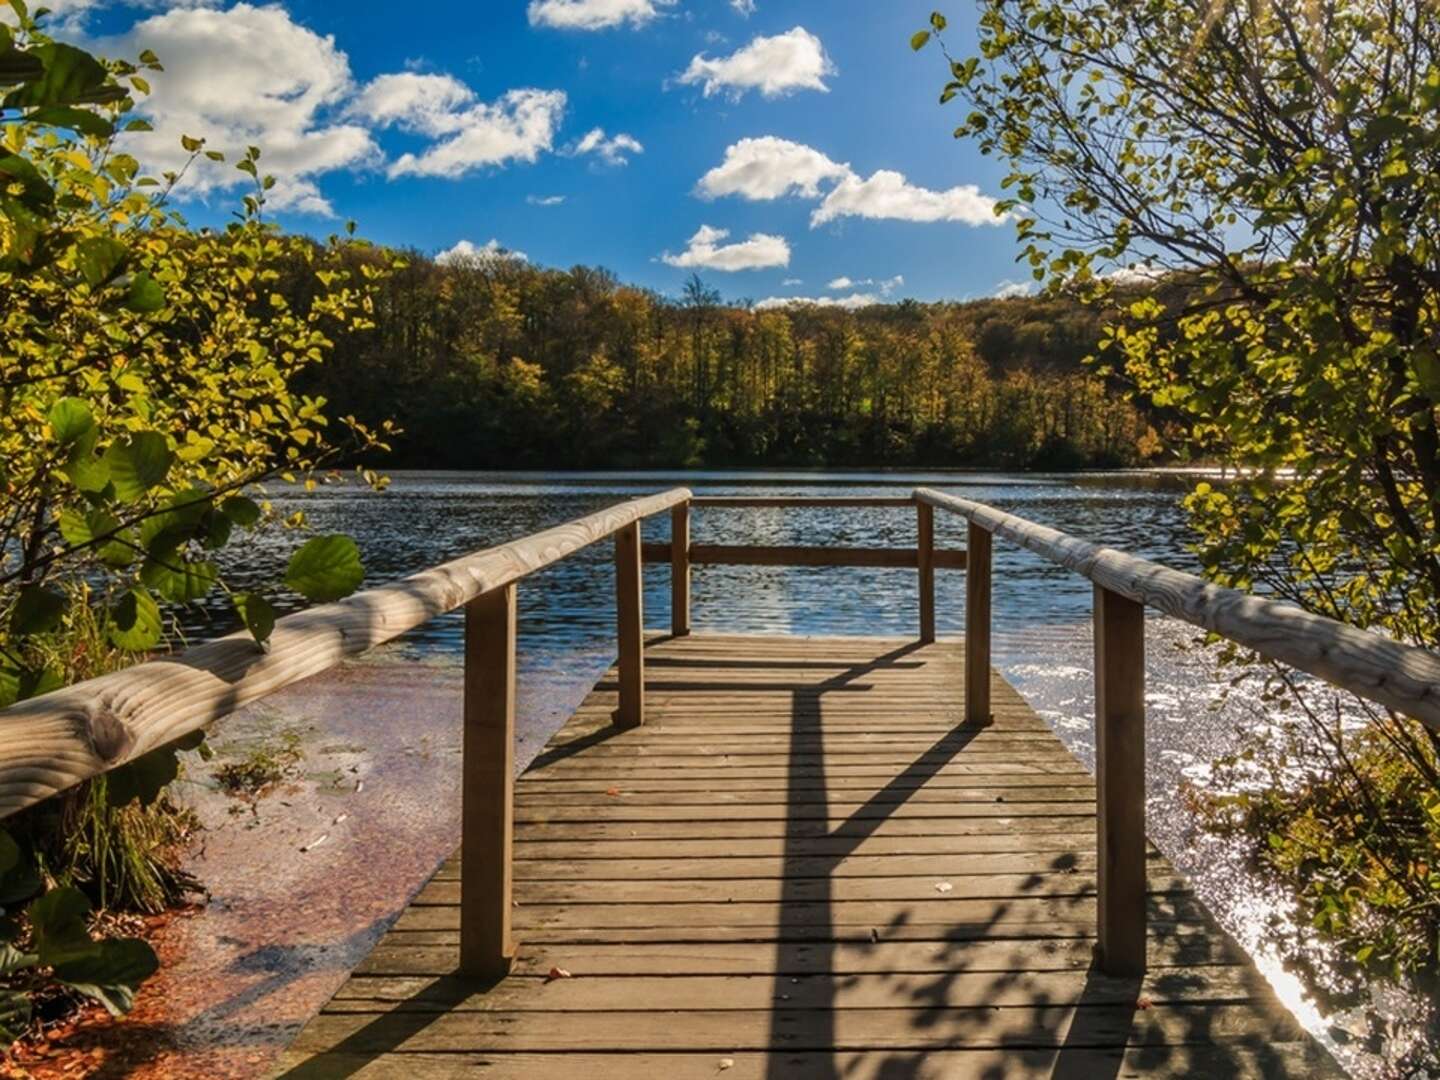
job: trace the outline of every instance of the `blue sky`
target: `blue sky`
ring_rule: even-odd
[[[148,105],[158,127],[132,148],[154,168],[177,164],[182,130],[222,149],[258,142],[279,179],[276,216],[291,229],[325,234],[352,217],[366,237],[434,252],[495,242],[544,265],[604,265],[622,279],[674,295],[692,269],[729,299],[910,297],[932,299],[985,296],[1020,278],[1011,225],[990,222],[1004,167],[950,136],[963,106],[936,104],[945,73],[939,52],[912,53],[907,38],[927,21],[934,0],[455,0],[418,4],[294,0],[278,5],[158,3],[137,7],[96,0],[69,0],[55,7],[69,28],[112,55],[152,48],[166,65]],[[239,194],[229,168],[196,171],[184,195],[192,222],[220,221]],[[963,54],[973,41],[969,7],[950,5],[950,47]]]

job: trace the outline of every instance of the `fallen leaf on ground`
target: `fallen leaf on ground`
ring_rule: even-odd
[[[1136,1003],[1137,1008],[1141,1010],[1147,1010],[1151,1008],[1152,1004],[1151,1000],[1146,997],[1140,997]]]
[[[724,1058],[720,1060],[718,1067],[720,1071],[724,1071],[733,1068],[735,1063],[733,1058]]]
[[[618,797],[621,793],[619,789],[615,787],[611,787],[604,793],[608,796],[613,797]]]
[[[568,979],[573,977],[571,972],[558,966],[552,966],[547,975],[546,982],[554,981],[560,979]]]
[[[935,884],[936,891],[942,893],[950,893],[953,889],[953,885],[949,882],[942,881]]]

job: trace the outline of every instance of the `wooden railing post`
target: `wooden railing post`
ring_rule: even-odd
[[[1100,968],[1109,975],[1142,975],[1146,966],[1146,894],[1144,666],[1144,618],[1143,605],[1097,585],[1094,590],[1098,863],[1098,928]]]
[[[927,644],[936,640],[935,612],[934,518],[934,508],[927,503],[917,502],[917,550],[920,641]]]
[[[516,637],[516,587],[511,583],[481,595],[466,605],[463,731],[460,952],[460,971],[465,976],[490,979],[508,975],[515,951],[511,935]]]
[[[644,682],[641,529],[638,521],[621,528],[615,535],[619,695],[615,721],[618,726],[638,726],[644,722],[643,686]]]
[[[686,501],[671,508],[672,537],[671,542],[671,609],[672,634],[677,637],[688,635],[690,631],[690,505]]]
[[[972,522],[968,528],[965,630],[965,720],[971,723],[989,723],[991,716],[990,686],[991,586],[992,538],[988,531]]]

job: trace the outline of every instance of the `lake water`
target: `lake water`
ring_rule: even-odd
[[[361,541],[369,585],[387,581],[468,552],[512,540],[627,498],[683,484],[699,495],[903,495],[918,484],[948,489],[1058,529],[1185,570],[1196,570],[1180,499],[1194,477],[1163,473],[1019,475],[965,473],[659,472],[651,473],[399,473],[383,495],[350,486],[273,493],[279,509],[304,509],[316,530],[348,532]],[[1264,721],[1253,698],[1232,691],[1192,628],[1151,614],[1147,636],[1147,829],[1225,926],[1250,950],[1301,1022],[1335,1048],[1328,1028],[1266,948],[1265,914],[1274,909],[1237,854],[1199,832],[1182,793],[1185,782],[1205,784],[1211,761],[1237,745],[1240,732]],[[993,590],[994,662],[1081,759],[1093,767],[1092,585],[1087,580],[999,540],[995,546]],[[818,634],[914,634],[917,623],[916,574],[894,569],[696,567],[692,583],[692,620],[695,630]],[[614,657],[613,548],[606,541],[527,579],[519,587],[521,702],[549,703],[531,722],[555,726]],[[909,508],[765,509],[699,508],[692,513],[692,542],[914,547],[916,514]],[[291,537],[261,537],[226,554],[231,583],[259,585],[279,578]],[[399,642],[400,655],[435,662],[458,662],[463,621],[451,614],[415,631]],[[937,572],[937,626],[942,636],[963,631],[965,573]],[[646,568],[646,626],[664,630],[669,618],[669,568]],[[937,510],[937,545],[964,548],[965,522]],[[231,628],[219,614],[197,616],[186,629],[198,638]],[[645,540],[668,540],[668,514],[645,523]],[[1366,1061],[1345,1052],[1348,1063],[1367,1073]]]

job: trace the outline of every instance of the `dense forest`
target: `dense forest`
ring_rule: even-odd
[[[1096,316],[1076,303],[1028,298],[925,304],[908,301],[855,310],[809,305],[764,310],[726,305],[697,276],[677,300],[621,284],[607,271],[578,267],[568,271],[537,268],[518,258],[482,254],[441,261],[409,252],[379,285],[373,328],[341,332],[331,361],[312,370],[306,389],[329,399],[332,415],[352,414],[369,424],[393,417],[404,431],[385,465],[434,468],[779,465],[972,465],[1043,468],[1125,465],[1153,459],[1163,452],[1155,420],[1083,367],[1100,331]]]

